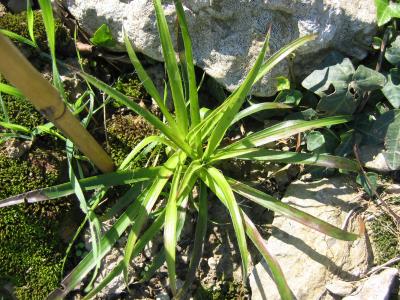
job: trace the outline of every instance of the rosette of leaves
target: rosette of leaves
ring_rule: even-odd
[[[355,69],[350,59],[342,57],[338,55],[333,55],[329,59],[333,60],[329,65],[321,69],[313,71],[302,83],[303,87],[317,94],[321,98],[316,108],[328,115],[345,114],[353,114],[356,110],[362,99],[364,93],[382,89],[386,82],[385,76],[378,72],[362,65]]]
[[[163,233],[164,245],[159,255],[154,258],[151,270],[157,269],[166,260],[169,274],[169,283],[172,294],[178,299],[184,299],[194,279],[200,260],[207,226],[209,193],[213,193],[229,211],[242,261],[243,278],[246,279],[249,266],[248,242],[252,242],[267,262],[282,299],[291,299],[292,295],[279,265],[268,251],[267,245],[248,215],[244,212],[234,196],[238,194],[256,203],[332,237],[350,241],[356,239],[357,235],[345,231],[281,202],[269,195],[233,178],[229,178],[218,167],[220,162],[227,159],[254,160],[304,164],[358,171],[358,164],[352,160],[328,155],[278,151],[265,148],[266,144],[317,128],[345,123],[352,119],[348,116],[338,116],[308,121],[302,120],[285,121],[250,134],[224,147],[221,143],[231,127],[243,118],[265,109],[275,109],[281,107],[282,103],[252,106],[240,111],[242,105],[251,89],[267,72],[300,46],[314,38],[314,36],[305,36],[294,41],[265,60],[269,34],[255,63],[243,82],[221,105],[201,117],[200,111],[191,42],[182,4],[178,0],[174,1],[184,47],[180,62],[177,58],[160,0],[153,0],[174,109],[174,115],[166,108],[166,93],[161,96],[138,59],[127,37],[125,41],[129,56],[144,87],[158,105],[163,115],[163,121],[118,91],[88,74],[81,74],[86,80],[145,119],[160,131],[160,135],[147,137],[138,144],[127,157],[116,172],[79,180],[83,192],[96,191],[88,203],[88,212],[94,211],[108,187],[139,183],[144,188],[140,191],[135,185],[120,199],[112,210],[122,211],[114,225],[101,236],[95,252],[91,251],[62,281],[63,288],[55,291],[50,295],[51,299],[63,298],[87,277],[114,245],[126,230],[128,235],[123,258],[110,273],[88,292],[85,298],[91,298],[113,279],[123,273],[128,283],[128,267],[134,257],[138,255],[151,240]],[[178,291],[176,281],[176,249],[185,219],[189,200],[199,212],[194,237],[194,245],[184,285]],[[0,207],[17,203],[53,199],[74,193],[74,184],[66,183],[61,185],[32,192],[0,201]],[[125,168],[133,158],[157,144],[163,144],[168,148],[166,162],[159,166],[132,170]],[[199,196],[195,196],[192,191],[196,188]]]

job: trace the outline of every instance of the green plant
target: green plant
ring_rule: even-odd
[[[15,288],[15,294],[18,299],[42,299],[57,286],[61,267],[63,244],[58,233],[62,216],[69,205],[63,201],[56,203],[44,203],[38,206],[20,205],[7,208],[0,210],[0,280],[4,279],[12,283]],[[60,174],[56,167],[48,167],[54,163],[48,153],[39,154],[40,149],[36,149],[27,159],[10,159],[0,153],[0,197],[2,198],[34,189],[56,184],[59,180]]]
[[[393,17],[399,18],[400,16],[400,4],[395,1],[389,0],[375,0],[375,4],[377,9],[377,16],[378,26],[381,26],[389,22]]]
[[[129,56],[141,81],[162,112],[165,122],[115,89],[87,74],[82,74],[83,78],[142,117],[158,130],[161,134],[143,139],[124,160],[116,172],[78,180],[73,174],[71,182],[13,197],[13,203],[42,201],[76,193],[85,212],[95,228],[98,220],[93,217],[95,210],[109,186],[139,183],[145,184],[143,190],[136,199],[131,198],[132,188],[125,196],[126,208],[110,230],[103,234],[97,243],[93,243],[93,249],[63,281],[63,289],[54,291],[51,297],[62,298],[98,266],[101,260],[125,231],[129,231],[123,259],[108,276],[87,294],[85,298],[92,297],[116,276],[122,273],[127,277],[127,269],[132,259],[141,252],[145,245],[163,230],[164,246],[162,254],[154,260],[159,263],[167,262],[171,291],[178,298],[184,298],[194,278],[202,253],[202,248],[207,224],[208,194],[210,190],[225,205],[231,217],[242,261],[243,279],[247,277],[249,254],[246,235],[255,245],[267,262],[283,299],[291,299],[291,293],[278,264],[269,253],[265,242],[251,220],[242,210],[235,198],[236,193],[266,208],[273,210],[325,234],[344,240],[355,240],[357,235],[344,231],[288,205],[246,184],[226,176],[217,168],[221,161],[233,158],[244,160],[255,160],[306,164],[357,171],[358,164],[348,159],[328,155],[277,151],[262,148],[268,143],[316,128],[346,123],[352,117],[338,116],[308,121],[286,121],[251,134],[226,146],[220,144],[231,127],[243,118],[261,110],[287,106],[281,103],[263,104],[239,111],[253,85],[258,81],[278,63],[297,48],[315,37],[309,36],[298,39],[280,50],[264,61],[268,46],[268,35],[256,62],[242,84],[219,106],[202,117],[200,113],[191,42],[181,2],[174,0],[185,50],[179,65],[177,60],[160,0],[154,0],[157,21],[175,113],[171,115],[166,106],[166,94],[161,96],[143,68],[126,36],[125,41]],[[184,287],[178,291],[176,287],[175,251],[185,219],[185,212],[190,200],[198,212],[193,251]],[[167,147],[168,159],[160,166],[130,170],[125,167],[142,151],[162,143]],[[98,190],[89,200],[84,199],[83,191]],[[192,191],[196,186],[199,192],[198,198],[192,198]],[[10,205],[10,198],[0,202],[0,207]],[[156,203],[165,199],[165,205],[158,207]]]

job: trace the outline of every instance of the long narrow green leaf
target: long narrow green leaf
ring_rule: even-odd
[[[297,39],[281,49],[275,53],[269,58],[265,62],[258,73],[254,83],[258,81],[268,72],[288,55],[299,47],[312,40],[317,36],[311,35]],[[226,101],[217,108],[210,113],[201,123],[190,131],[188,136],[188,140],[191,141],[198,133],[199,129],[204,128],[208,128],[207,124],[213,120],[219,114],[226,109],[229,104],[232,97],[237,91],[237,88]]]
[[[337,156],[321,154],[300,153],[287,151],[270,150],[262,148],[248,148],[244,149],[224,150],[220,151],[210,158],[210,163],[214,163],[220,160],[234,158],[244,160],[272,161],[276,162],[300,164],[312,165],[330,168],[335,168],[357,172],[359,171],[359,165],[356,161]]]
[[[272,275],[274,281],[278,289],[280,296],[282,300],[289,300],[293,299],[291,291],[286,281],[283,273],[281,268],[279,264],[273,256],[268,251],[266,243],[251,220],[246,214],[242,212],[243,213],[243,217],[245,224],[246,233],[251,240],[262,255],[268,265]]]
[[[241,254],[242,264],[243,280],[247,279],[247,274],[249,262],[249,255],[243,223],[241,212],[229,183],[228,183],[223,175],[217,169],[213,167],[209,167],[206,171],[201,172],[200,175],[205,183],[216,195],[227,208],[230,214],[235,232],[239,248]]]
[[[38,47],[35,39],[34,30],[34,13],[33,13],[31,0],[27,0],[27,12],[26,10],[27,18],[27,22],[28,32],[31,39],[31,40],[35,46],[36,47]]]
[[[111,208],[105,212],[105,214],[101,216],[101,220],[104,221],[109,220],[114,217],[118,215],[122,210],[131,204],[132,200],[132,199],[136,199],[143,191],[149,187],[150,183],[151,182],[147,181],[145,182],[140,182],[136,184],[134,184],[129,188],[127,192],[125,192]]]
[[[15,40],[21,43],[23,43],[27,45],[31,46],[35,48],[36,46],[36,44],[30,40],[20,35],[10,31],[4,29],[0,29],[0,33],[1,33],[13,40]]]
[[[275,53],[270,57],[267,60],[263,65],[260,70],[255,80],[255,84],[257,82],[270,71],[280,62],[284,59],[295,50],[306,43],[313,40],[318,36],[315,35],[309,35],[302,37],[295,40],[282,48]]]
[[[182,149],[190,156],[192,156],[192,150],[190,146],[182,139],[179,133],[168,127],[160,120],[150,112],[146,109],[143,108],[121,93],[109,86],[103,82],[88,74],[84,73],[80,73],[81,76],[89,82],[119,102],[125,105],[132,110],[147,120],[151,124],[158,129],[181,149]]]
[[[29,135],[30,134],[33,132],[27,127],[20,125],[12,123],[6,122],[4,122],[0,121],[0,127],[1,127],[15,131],[24,133]]]
[[[191,189],[188,189],[193,186],[195,181],[197,180],[198,176],[197,174],[202,167],[203,167],[199,159],[191,162],[189,166],[188,166],[182,179],[178,190],[178,197],[180,197],[183,195],[191,193]]]
[[[226,147],[222,150],[244,149],[252,147],[258,147],[277,140],[287,138],[293,135],[313,129],[323,127],[334,125],[341,124],[348,122],[352,120],[352,116],[335,116],[316,120],[306,121],[294,120],[296,121],[285,121],[278,124],[257,132],[249,135]]]
[[[156,181],[153,183],[147,194],[145,201],[143,201],[142,205],[139,209],[138,216],[136,219],[132,219],[133,225],[129,235],[125,250],[124,258],[125,264],[125,271],[127,271],[129,264],[133,257],[133,250],[138,237],[141,230],[154,205],[166,182],[163,185],[163,180],[162,178],[158,180],[161,184]],[[182,156],[181,153],[177,153],[165,164],[165,168],[168,169],[169,173],[172,174],[174,173],[177,165],[180,166],[181,160],[185,160],[185,156]],[[177,158],[180,161],[176,161]]]
[[[203,181],[200,185],[199,208],[198,217],[196,226],[194,244],[188,271],[185,280],[183,287],[179,291],[175,299],[186,299],[186,294],[193,281],[195,277],[196,273],[203,251],[204,241],[207,229],[208,212],[207,189]]]
[[[263,62],[268,47],[269,41],[269,31],[267,36],[262,49],[257,59],[255,64],[246,77],[246,78],[232,98],[231,103],[223,114],[223,115],[212,134],[209,140],[207,147],[203,156],[203,159],[207,159],[213,154],[214,150],[218,147],[226,132],[243,103],[246,95],[250,92],[251,88]]]
[[[163,226],[164,219],[165,215],[165,211],[163,211],[156,219],[146,231],[142,234],[140,238],[135,245],[132,256],[134,257],[138,255],[145,247],[159,232]],[[122,259],[113,270],[94,288],[83,298],[83,300],[87,299],[91,299],[93,297],[109,284],[111,281],[122,273],[125,265]]]
[[[191,118],[191,127],[196,126],[200,121],[200,113],[199,108],[197,88],[195,72],[193,61],[194,61],[193,57],[192,48],[192,42],[189,34],[187,22],[185,16],[184,10],[181,2],[177,0],[173,0],[175,5],[183,40],[185,51],[186,65],[189,87],[190,114]],[[200,143],[200,140],[197,141]]]
[[[24,99],[25,97],[18,89],[10,85],[6,84],[0,82],[0,92],[8,94],[18,98]]]
[[[174,149],[176,148],[176,145],[175,145],[161,136],[148,136],[138,143],[126,157],[123,161],[120,166],[120,169],[125,169],[129,164],[139,153],[142,150],[147,146],[152,143],[156,142],[157,143],[161,143]]]
[[[153,0],[153,2],[156,14],[158,30],[162,47],[163,55],[165,62],[170,86],[176,114],[178,127],[179,126],[185,135],[188,131],[189,125],[183,91],[182,82],[176,57],[175,51],[173,47],[172,40],[170,35],[168,26],[161,3],[161,0]]]
[[[99,249],[101,230],[101,225],[99,220],[97,216],[94,211],[90,209],[88,205],[81,185],[74,171],[73,163],[74,157],[74,146],[71,140],[67,140],[66,143],[67,156],[69,176],[71,186],[79,202],[79,206],[81,210],[84,214],[88,216],[90,233],[91,237],[91,242],[93,255],[96,259],[99,254]],[[91,282],[95,280],[98,270],[100,267],[100,262],[99,260],[93,273]],[[78,167],[81,166],[77,163]]]
[[[123,233],[137,216],[139,207],[146,207],[146,209],[150,208],[161,192],[168,180],[179,161],[178,155],[173,155],[168,160],[164,165],[164,166],[158,169],[157,179],[154,180],[152,185],[149,189],[144,191],[138,199],[131,205],[126,210],[107,233],[104,234],[100,242],[99,254],[96,259],[91,251],[64,279],[61,283],[64,289],[57,289],[49,295],[49,299],[64,299],[66,295],[80,283],[84,278],[96,265],[99,259],[105,256]]]
[[[55,23],[53,14],[52,5],[50,0],[38,0],[42,13],[43,22],[45,27],[46,34],[52,60],[53,84],[60,93],[64,101],[66,100],[66,97],[62,81],[60,77],[57,65],[55,46],[56,45],[55,30]]]
[[[124,39],[129,58],[134,66],[138,76],[146,90],[149,94],[155,101],[159,107],[162,113],[171,127],[174,128],[178,128],[176,123],[172,116],[169,112],[163,100],[153,82],[143,67],[136,54],[130,42],[128,37],[124,30]]]
[[[175,262],[176,254],[176,248],[177,242],[176,229],[178,216],[177,207],[178,186],[179,186],[182,168],[181,164],[176,170],[172,182],[171,188],[166,207],[165,223],[164,230],[164,245],[166,257],[168,272],[169,282],[170,288],[173,294],[176,295],[176,260]]]
[[[289,109],[293,107],[291,106],[283,103],[273,102],[264,102],[266,103],[262,103],[254,104],[236,114],[231,124],[232,125],[242,119],[249,116],[254,114],[265,110],[278,109]]]
[[[341,240],[352,241],[358,238],[358,235],[343,230],[334,226],[311,215],[295,208],[278,200],[273,197],[234,179],[228,178],[228,181],[233,191],[250,200],[258,204],[275,212],[277,212],[291,219],[325,234]]]
[[[153,179],[158,175],[162,168],[163,167],[154,167],[150,168],[138,169],[132,170],[120,171],[94,176],[78,180],[81,186],[86,191],[107,187],[129,184]],[[32,191],[0,200],[0,208],[23,203],[32,203],[54,199],[70,195],[74,193],[73,187],[70,182],[62,184]]]

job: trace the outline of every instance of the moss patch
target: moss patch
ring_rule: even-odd
[[[58,234],[61,215],[69,205],[62,201],[56,204],[52,203],[28,205],[21,205],[0,209],[0,278],[12,282],[15,288],[15,292],[18,299],[44,299],[48,293],[58,286],[61,270],[61,263],[63,256],[63,245]],[[20,159],[10,159],[0,154],[0,198],[6,197],[42,187],[56,184],[60,176],[59,168],[55,167],[52,163],[53,158],[39,150],[35,150],[27,157]]]
[[[107,121],[107,127],[108,139],[110,147],[109,152],[116,164],[120,165],[125,157],[129,154],[133,147],[139,143],[143,139],[148,136],[157,134],[157,130],[144,119],[140,116],[130,114],[128,115],[115,115]],[[143,161],[138,165],[144,165]]]
[[[27,127],[31,129],[35,128],[35,127],[44,123],[44,119],[41,115],[33,106],[30,102],[25,99],[16,98],[10,95],[1,94],[4,101],[8,111],[10,122],[16,124],[20,124]]]
[[[202,285],[197,289],[194,295],[194,299],[199,300],[214,300],[243,299],[247,293],[245,289],[242,284],[234,282],[226,281],[222,281],[218,285],[212,289],[205,289]]]
[[[30,39],[27,27],[26,12],[23,12],[18,14],[7,13],[3,15],[0,19],[0,28],[8,30]],[[47,38],[45,28],[43,21],[41,11],[34,11],[34,35],[39,48],[45,51],[48,51]],[[58,49],[63,49],[70,39],[67,29],[65,28],[59,20],[56,20],[55,25],[56,44]]]
[[[114,86],[115,90],[116,89],[125,95],[131,98],[136,101],[139,101],[148,98],[148,95],[140,81],[137,77],[136,75],[131,75],[129,76],[125,76],[118,79]]]
[[[391,259],[395,257],[400,255],[400,234],[396,230],[396,226],[390,216],[385,214],[378,217],[372,222],[371,226],[372,232],[373,230],[372,238],[375,248],[374,259],[375,257],[375,263],[378,265],[385,263]],[[400,198],[398,198],[393,200],[399,204],[400,204]],[[400,262],[392,266],[394,267],[400,267]]]

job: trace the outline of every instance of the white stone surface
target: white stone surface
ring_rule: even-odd
[[[368,245],[362,236],[354,242],[341,241],[325,235],[280,215],[276,214],[273,223],[272,236],[268,239],[267,244],[269,251],[278,261],[286,277],[288,284],[297,300],[322,299],[321,295],[326,294],[326,285],[334,280],[351,281],[358,280],[361,274],[365,273],[371,260],[368,254]],[[350,185],[351,180],[343,176],[335,178],[324,179],[319,181],[306,183],[299,181],[293,182],[288,188],[282,201],[338,227],[342,226],[347,214],[358,203],[354,202],[358,191]],[[268,268],[263,260],[256,265],[250,277],[250,283],[253,300],[280,299],[276,286],[268,273]],[[359,233],[358,222],[351,222],[349,230],[355,233]]]
[[[342,299],[345,300],[364,300],[368,299],[379,300],[385,300],[389,299],[392,286],[393,286],[399,271],[395,268],[389,268],[376,275],[373,275],[360,286],[358,290],[351,295]]]
[[[317,34],[318,38],[299,49],[295,64],[296,75],[303,76],[312,70],[330,50],[338,50],[346,54],[359,59],[363,58],[366,53],[364,46],[369,44],[376,28],[375,22],[376,16],[373,0],[361,0],[355,1],[339,0],[183,0],[193,42],[196,64],[229,90],[233,90],[250,70],[262,46],[267,28],[272,24],[272,34],[270,44],[271,51],[276,51],[294,39],[309,34]],[[123,26],[137,50],[157,60],[162,60],[161,52],[153,7],[151,0],[62,0],[62,2],[76,18],[81,26],[91,34],[103,23],[107,23],[118,41],[122,43],[122,28]],[[288,75],[289,69],[287,61],[280,64],[253,89],[252,94],[262,96],[275,94],[275,83],[272,79],[280,75]],[[163,1],[166,15],[171,27],[177,22],[172,1]]]

